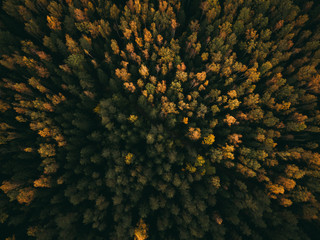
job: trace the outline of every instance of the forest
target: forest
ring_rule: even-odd
[[[227,240],[319,240],[320,234],[320,0],[81,0],[1,0],[0,5],[0,239],[11,240]]]

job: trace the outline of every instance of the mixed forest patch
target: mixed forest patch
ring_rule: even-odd
[[[0,9],[0,239],[30,239],[47,240],[61,239],[76,240],[175,239],[290,240],[317,239],[320,229],[320,110],[319,105],[320,83],[320,5],[318,1],[266,0],[130,0],[126,1],[94,0],[2,0]]]

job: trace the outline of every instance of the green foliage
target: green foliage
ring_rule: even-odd
[[[314,233],[320,231],[319,213],[320,209],[320,154],[319,149],[320,117],[319,104],[320,82],[319,3],[287,0],[212,0],[200,1],[160,0],[97,1],[75,0],[57,1],[5,0],[1,6],[0,27],[0,216],[0,239],[138,239],[316,239]]]

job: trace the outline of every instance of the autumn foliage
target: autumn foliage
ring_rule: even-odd
[[[318,1],[286,0],[128,0],[124,1],[96,0],[3,0],[0,9],[0,239],[84,239],[111,240],[134,239],[138,240],[153,239],[252,239],[297,240],[318,239],[320,230],[320,151],[319,147],[320,131],[319,95],[320,91],[320,5]]]

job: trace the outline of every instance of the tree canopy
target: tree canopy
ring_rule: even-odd
[[[2,0],[0,11],[0,239],[72,240],[173,239],[296,240],[317,239],[320,229],[320,110],[319,105],[320,83],[320,5],[318,1],[284,0],[132,0],[122,1],[100,0]]]

